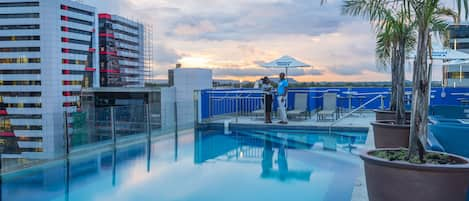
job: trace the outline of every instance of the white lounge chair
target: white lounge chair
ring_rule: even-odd
[[[304,116],[306,120],[309,114],[308,107],[307,109],[308,94],[302,93],[296,93],[295,95],[295,99],[294,110],[291,110],[286,113],[290,116],[292,116],[297,117],[303,115],[305,115]]]
[[[320,120],[329,120],[329,117],[331,121],[335,120],[337,118],[336,114],[337,110],[337,94],[335,93],[325,93],[323,97],[323,106],[322,110],[317,113],[317,119]]]

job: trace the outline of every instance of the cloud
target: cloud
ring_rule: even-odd
[[[277,69],[255,68],[233,68],[220,67],[216,68],[212,68],[213,72],[215,76],[251,76],[257,77],[268,76],[272,77],[273,76],[277,76],[279,73],[285,71],[282,69]],[[314,75],[322,75],[322,71],[315,69],[306,69],[298,68],[296,69],[289,69],[289,76],[293,76]]]
[[[155,61],[159,63],[170,64],[174,64],[178,62],[178,60],[182,58],[182,55],[178,54],[175,49],[170,48],[163,44],[158,44],[156,45],[155,54]]]

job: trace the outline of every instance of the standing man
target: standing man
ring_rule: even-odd
[[[277,98],[279,106],[279,115],[280,119],[279,123],[282,124],[288,124],[287,114],[286,109],[287,106],[286,105],[288,90],[288,82],[285,78],[285,73],[280,73],[279,78],[280,76],[280,81],[278,84],[277,93],[278,97]]]

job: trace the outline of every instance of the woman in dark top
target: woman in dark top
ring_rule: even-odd
[[[272,87],[270,79],[268,77],[264,77],[262,80],[262,89],[264,93],[264,97],[265,119],[265,123],[272,123],[271,115],[272,109],[273,96],[272,93],[273,87]]]

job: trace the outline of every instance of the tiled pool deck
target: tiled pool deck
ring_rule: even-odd
[[[237,117],[225,118],[217,120],[212,121],[212,123],[223,123],[228,122],[233,125],[246,126],[267,126],[287,128],[290,127],[317,127],[328,128],[332,125],[333,121],[317,121],[316,116],[312,115],[310,119],[305,120],[300,117],[294,120],[290,120],[288,125],[282,125],[277,123],[269,124],[265,124],[262,118],[250,117]],[[365,146],[358,148],[362,151],[374,148],[374,135],[370,123],[375,120],[375,116],[374,112],[364,112],[359,114],[354,114],[333,124],[333,128],[347,128],[368,129],[368,134],[367,141]],[[353,192],[351,201],[369,201],[366,188],[366,181],[364,171],[357,179],[355,183],[355,187]]]

